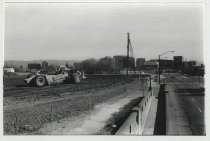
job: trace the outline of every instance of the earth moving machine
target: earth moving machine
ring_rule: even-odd
[[[28,75],[26,79],[24,79],[24,82],[29,85],[34,85],[39,87],[47,85],[55,85],[63,83],[67,83],[71,82],[78,83],[83,79],[86,78],[83,71],[75,70],[76,69],[71,69],[61,66],[57,72],[53,74],[47,74],[40,71],[38,71],[29,75]]]

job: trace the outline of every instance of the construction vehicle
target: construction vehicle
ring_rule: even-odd
[[[42,71],[38,71],[29,75],[28,75],[26,79],[24,79],[24,82],[29,85],[34,85],[40,87],[47,85],[55,85],[63,83],[70,83],[68,82],[80,83],[81,80],[85,78],[84,73],[83,71],[76,70],[72,68],[71,69],[67,68],[64,66],[60,66],[60,67],[56,73],[52,74],[43,73]]]

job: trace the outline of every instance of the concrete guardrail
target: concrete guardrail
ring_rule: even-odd
[[[153,98],[153,92],[152,90],[148,91],[148,92],[137,106],[133,108],[131,113],[127,119],[119,129],[116,133],[116,135],[130,135],[128,134],[136,135],[140,135],[144,132],[143,131],[145,124],[147,116],[150,107],[151,101],[152,96]]]

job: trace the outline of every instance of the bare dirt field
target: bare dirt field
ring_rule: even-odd
[[[93,109],[95,105],[111,99],[122,94],[128,94],[132,91],[132,87],[133,83],[138,84],[138,76],[131,76],[129,77],[117,75],[99,75],[97,76],[91,75],[78,84],[65,84],[54,86],[47,86],[39,88],[26,86],[23,82],[24,77],[4,77],[4,102],[3,100],[4,107],[4,134],[15,134],[30,133],[36,131],[42,127],[44,123],[56,121],[66,118],[71,117],[75,117]],[[130,109],[132,106],[127,105]],[[117,122],[114,119],[113,122]],[[109,132],[112,133],[113,131]]]

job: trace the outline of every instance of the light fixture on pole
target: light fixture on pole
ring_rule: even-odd
[[[167,51],[159,55],[159,61],[158,59],[159,63],[159,67],[158,71],[159,77],[159,85],[160,83],[160,57],[165,54],[170,52],[174,53],[174,51]]]

